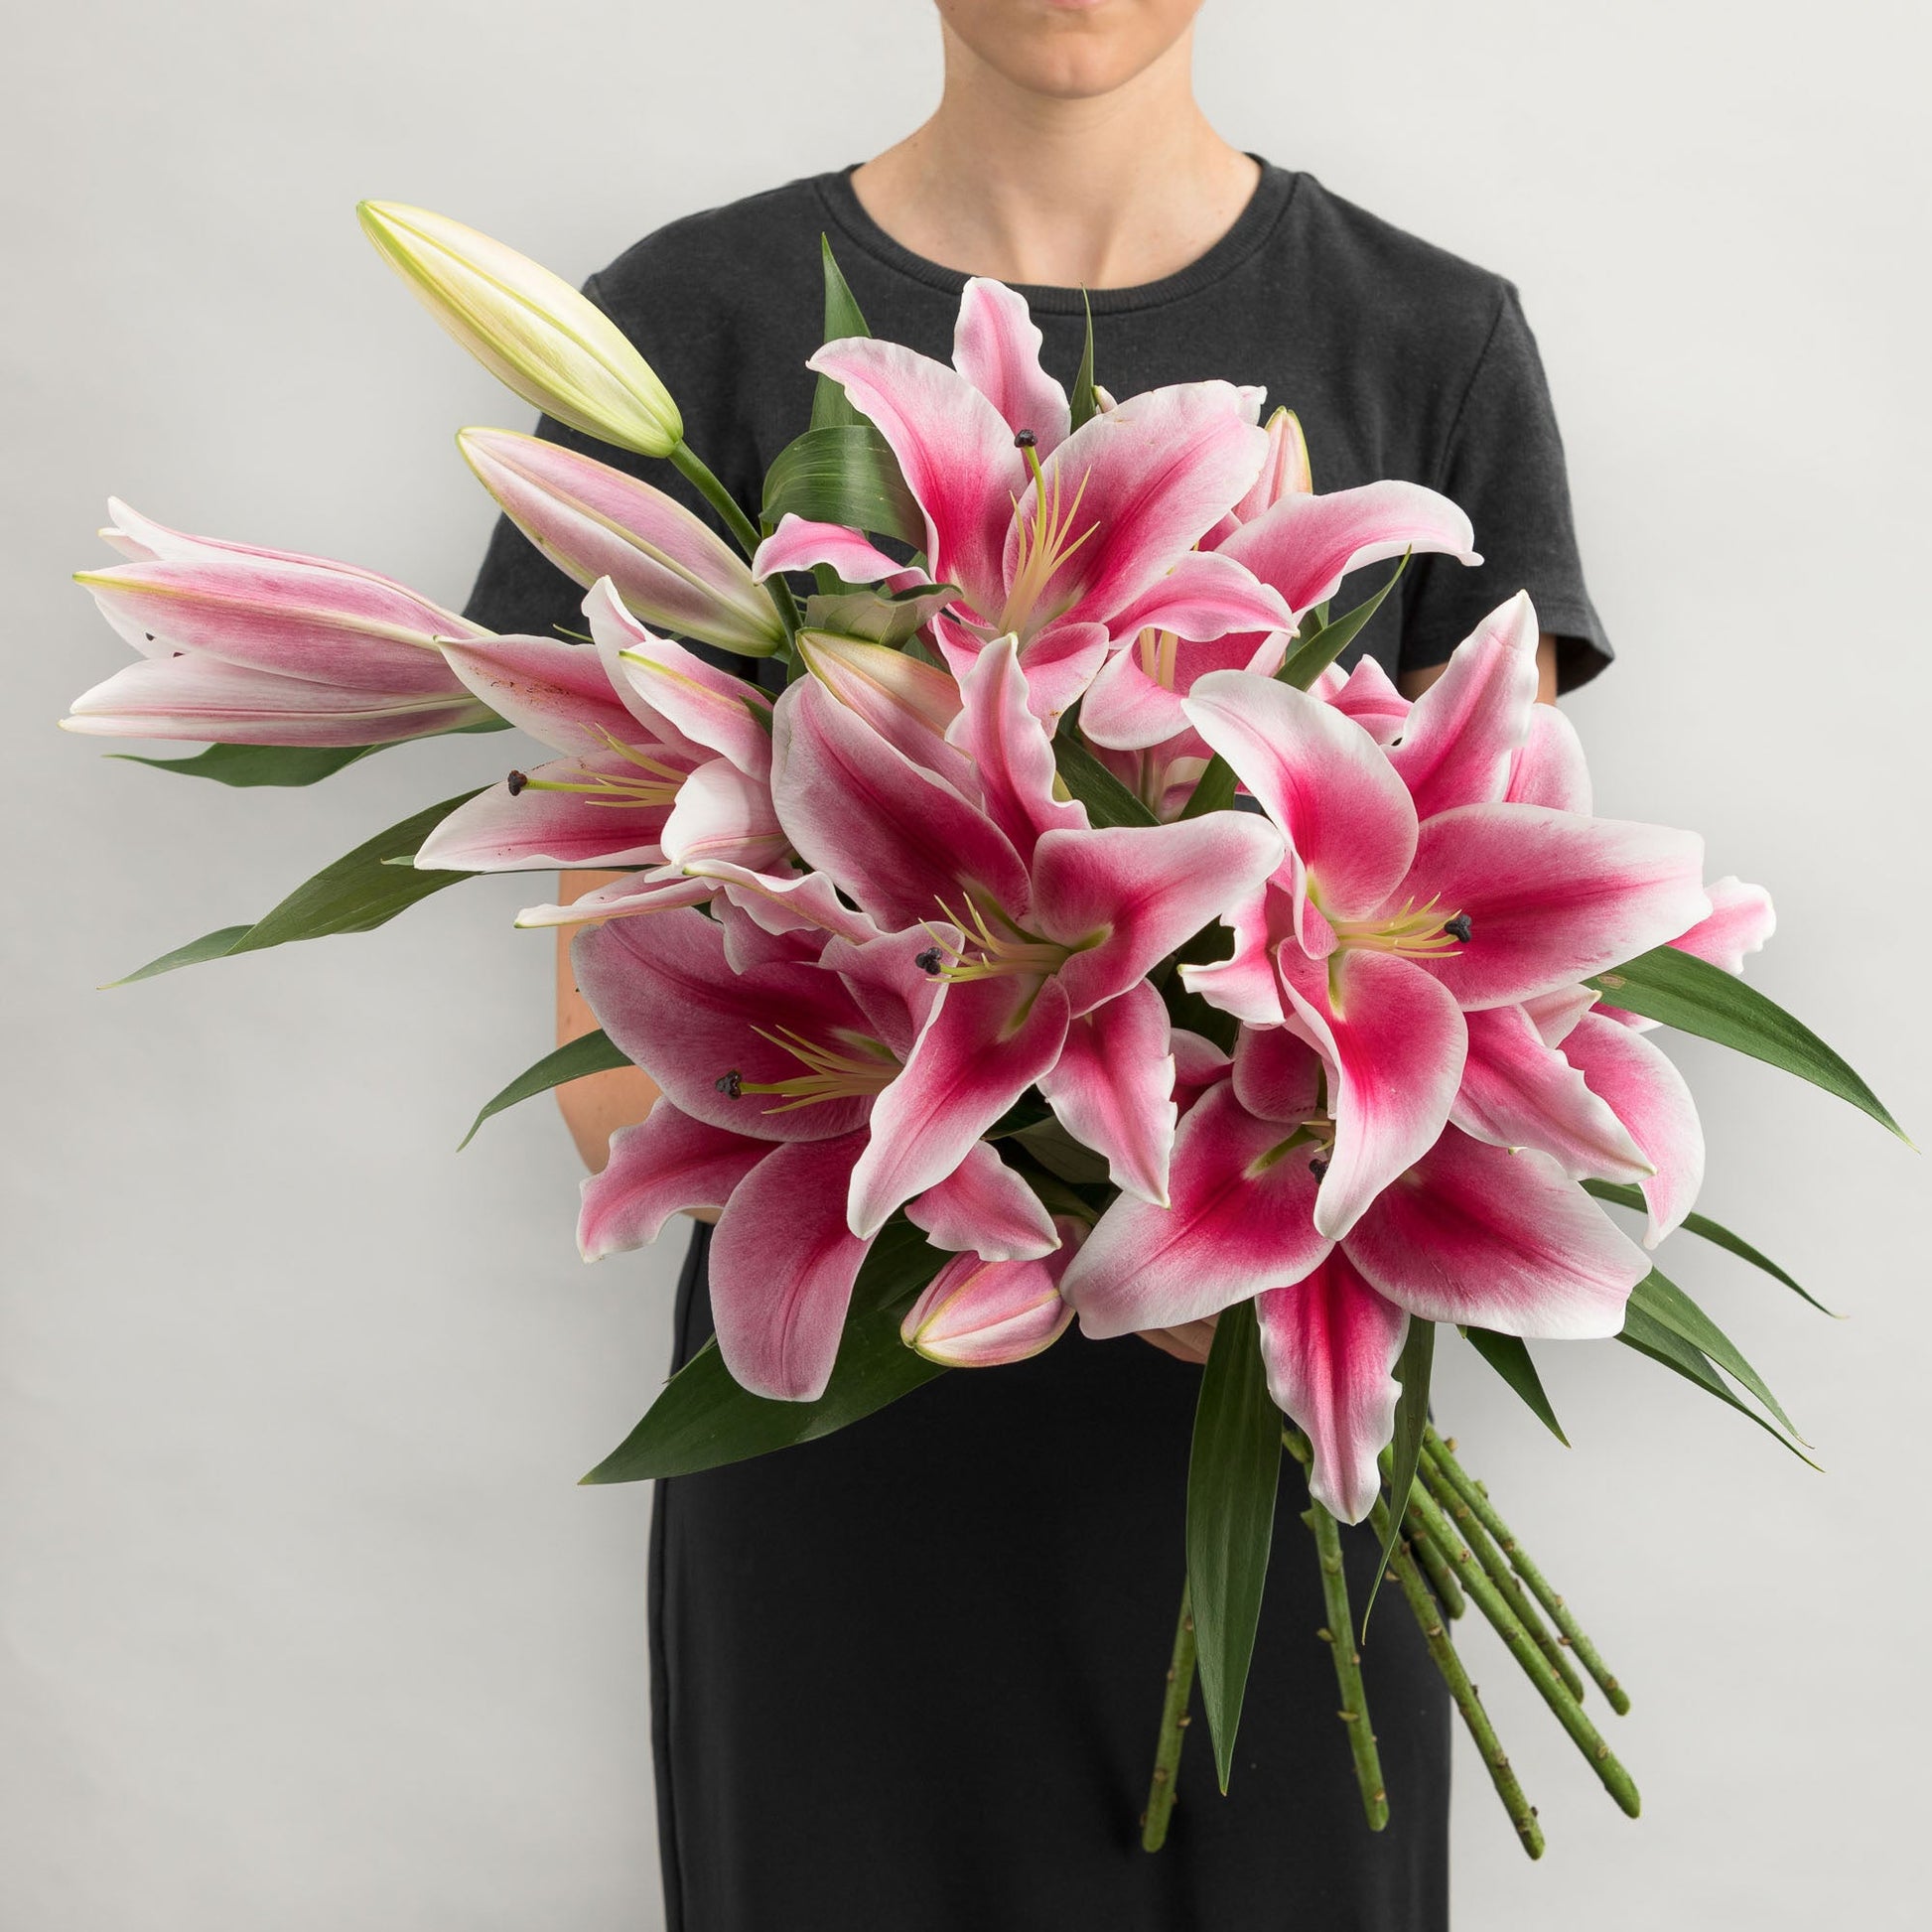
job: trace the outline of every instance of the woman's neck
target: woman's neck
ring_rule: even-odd
[[[909,137],[857,170],[852,183],[864,209],[902,247],[945,266],[1014,283],[1105,289],[1140,285],[1175,273],[1205,253],[1235,222],[1260,180],[1256,162],[1221,139],[1192,98],[1189,36],[1127,84],[1097,98],[1050,97],[1016,86],[947,32],[945,92],[934,115]]]

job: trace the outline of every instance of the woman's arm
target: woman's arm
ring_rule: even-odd
[[[641,1068],[623,1067],[576,1079],[556,1088],[558,1105],[587,1168],[600,1172],[608,1160],[610,1139],[618,1129],[644,1119],[660,1090]],[[576,927],[563,927],[557,934],[556,1019],[557,1041],[560,1046],[598,1029],[599,1022],[576,986],[570,955],[570,941]],[[571,871],[561,874],[559,902],[570,902],[588,891],[616,880],[621,874],[598,871]]]

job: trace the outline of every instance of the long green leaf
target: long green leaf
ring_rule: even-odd
[[[765,529],[772,529],[787,511],[809,520],[841,523],[921,547],[926,539],[924,520],[884,438],[869,423],[811,428],[780,451],[766,474],[761,514]]]
[[[1472,1347],[1565,1447],[1570,1447],[1524,1340],[1473,1326],[1461,1330]]]
[[[1726,1227],[1700,1213],[1691,1212],[1681,1222],[1683,1230],[1731,1253],[1775,1279],[1813,1307],[1837,1319],[1844,1319],[1808,1292],[1789,1273]],[[1582,1183],[1586,1190],[1596,1197],[1639,1212],[1648,1212],[1641,1190],[1636,1184],[1587,1178]]]
[[[1199,1676],[1221,1790],[1228,1788],[1235,1737],[1250,1666],[1270,1552],[1282,1449],[1282,1418],[1268,1394],[1254,1304],[1237,1303],[1221,1314],[1203,1375],[1194,1424],[1188,1474],[1186,1533],[1188,1578],[1196,1635]]]
[[[1062,730],[1052,741],[1057,770],[1069,794],[1085,806],[1093,827],[1150,826],[1160,823],[1153,812],[1094,756],[1073,730]]]
[[[1281,681],[1307,691],[1375,615],[1405,571],[1412,553],[1405,552],[1393,575],[1374,596],[1331,622],[1326,622],[1294,646],[1276,675]]]
[[[1679,948],[1664,945],[1587,981],[1608,1004],[1710,1039],[1794,1074],[1856,1106],[1903,1140],[1907,1137],[1860,1075],[1808,1028],[1744,981]]]
[[[1191,819],[1216,810],[1233,809],[1236,786],[1236,774],[1221,754],[1215,753],[1210,758],[1181,811],[1180,818]]]
[[[387,747],[375,746],[326,748],[232,744],[214,744],[190,758],[160,758],[129,754],[106,754],[108,758],[140,763],[160,770],[208,779],[234,787],[290,787],[310,785]]]
[[[540,1058],[490,1099],[478,1114],[457,1150],[464,1151],[486,1119],[526,1099],[582,1077],[633,1064],[601,1028],[577,1037]]]
[[[1098,412],[1094,375],[1094,337],[1091,307],[1084,288],[1081,292],[1085,322],[1083,348],[1070,397],[1070,428],[1076,431]]]
[[[941,1366],[907,1348],[898,1336],[902,1305],[948,1259],[906,1223],[895,1222],[882,1233],[862,1269],[831,1381],[819,1400],[807,1403],[775,1401],[752,1395],[731,1377],[716,1346],[710,1343],[673,1376],[644,1418],[613,1453],[581,1479],[586,1484],[618,1483],[693,1473],[757,1456],[833,1433],[890,1404],[942,1372]]]
[[[1666,1367],[1748,1418],[1810,1467],[1820,1466],[1774,1425],[1734,1394],[1703,1350],[1637,1308],[1626,1308],[1625,1323],[1616,1340]]]
[[[835,259],[828,237],[821,233],[824,298],[823,342],[870,337],[870,329]],[[811,429],[855,426],[865,421],[846,396],[842,386],[828,376],[818,376],[810,421]]]
[[[1632,1292],[1630,1300],[1644,1314],[1691,1342],[1755,1396],[1786,1430],[1802,1441],[1800,1433],[1773,1394],[1730,1339],[1682,1289],[1654,1269]]]
[[[1363,1635],[1401,1527],[1420,1461],[1426,1429],[1435,1340],[1435,1324],[1412,1315],[1394,1373],[1401,1386],[1390,1449],[1388,1531],[1381,1549],[1362,1619]]]
[[[177,948],[111,984],[118,986],[207,960],[329,935],[374,929],[425,897],[478,874],[454,871],[419,871],[387,862],[414,853],[440,821],[479,792],[473,790],[428,807],[373,837],[303,884],[251,925],[226,928]]]

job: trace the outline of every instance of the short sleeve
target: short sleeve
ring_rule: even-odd
[[[1563,447],[1540,356],[1514,287],[1505,285],[1498,313],[1451,425],[1436,485],[1470,515],[1482,564],[1471,569],[1442,557],[1418,559],[1413,590],[1404,598],[1401,663],[1404,670],[1443,663],[1486,614],[1521,589],[1530,592],[1543,628],[1559,638],[1559,687],[1571,689],[1597,675],[1614,655],[1585,583],[1574,527]]]

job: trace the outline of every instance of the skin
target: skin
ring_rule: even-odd
[[[856,171],[852,182],[863,207],[885,231],[915,254],[957,270],[1019,284],[1116,289],[1161,280],[1199,258],[1234,224],[1260,180],[1257,163],[1216,134],[1192,95],[1192,26],[1203,0],[937,0],[945,53],[941,102],[923,126]],[[591,1075],[557,1089],[558,1104],[587,1168],[602,1170],[614,1132],[645,1117],[659,1090],[639,1068]],[[599,1023],[575,987],[567,930],[559,932],[556,1007],[559,1044],[595,1030]],[[1145,1338],[1185,1361],[1204,1361],[1213,1323],[1195,1322],[1180,1330],[1154,1330]],[[604,872],[563,873],[560,896],[565,902],[620,875]],[[1538,647],[1542,701],[1556,701],[1555,639],[1546,634]],[[1401,688],[1413,699],[1443,673],[1438,665],[1404,673]]]

